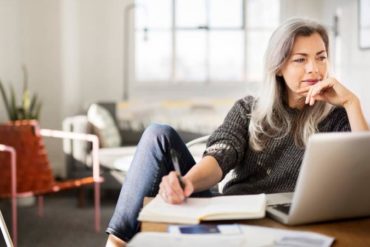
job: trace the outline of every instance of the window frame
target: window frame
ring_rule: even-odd
[[[209,27],[209,17],[207,20],[207,25],[195,27],[180,27],[176,26],[176,6],[177,0],[171,0],[172,7],[171,16],[172,22],[170,31],[172,48],[171,49],[171,61],[170,76],[168,80],[137,80],[136,75],[136,56],[135,52],[136,38],[136,32],[141,31],[141,32],[146,31],[150,34],[151,31],[164,30],[160,28],[138,28],[134,27],[133,32],[133,49],[132,55],[133,65],[133,74],[132,79],[137,87],[141,89],[150,85],[161,86],[181,85],[185,88],[203,85],[214,85],[219,87],[226,83],[235,86],[245,85],[246,81],[246,76],[247,71],[246,64],[246,49],[247,45],[246,40],[246,0],[240,0],[242,5],[241,18],[241,25],[238,27]],[[176,50],[177,46],[176,37],[178,31],[187,31],[185,30],[193,31],[202,30],[206,30],[206,42],[209,42],[210,31],[234,31],[238,30],[242,31],[243,39],[243,51],[242,72],[245,77],[240,80],[233,81],[227,80],[210,80],[209,67],[207,69],[207,80],[179,80],[176,76],[176,56],[177,58]],[[208,65],[210,57],[206,56],[205,58]],[[209,7],[206,8],[209,16]],[[207,1],[211,0],[204,0]]]
[[[136,34],[135,25],[131,25],[131,35],[129,48],[132,51],[129,57],[129,72],[130,70],[129,81],[130,94],[134,98],[140,98],[140,97],[157,99],[161,97],[174,97],[178,98],[197,97],[238,97],[242,97],[249,93],[255,93],[258,89],[263,78],[259,77],[250,76],[254,69],[249,66],[250,62],[247,56],[250,48],[250,42],[248,39],[250,32],[262,31],[273,31],[279,23],[281,19],[277,19],[278,22],[268,27],[266,26],[250,26],[247,16],[250,6],[247,0],[242,0],[243,6],[243,21],[244,25],[243,36],[244,41],[243,64],[244,81],[237,81],[213,80],[205,83],[205,81],[183,81],[177,80],[176,82],[171,79],[167,80],[136,80],[135,41]],[[277,10],[279,16],[281,15],[279,6]],[[176,38],[172,30],[172,39]],[[174,47],[172,47],[172,57],[174,53]],[[172,70],[174,67],[174,63],[172,62]],[[131,19],[132,21],[134,17],[132,14]],[[176,8],[175,7],[172,3],[172,8]],[[175,14],[173,10],[171,14]],[[174,18],[172,18],[172,22],[174,22]],[[174,25],[172,25],[173,30]]]

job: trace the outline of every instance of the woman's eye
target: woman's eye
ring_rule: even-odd
[[[306,60],[303,58],[296,58],[298,59],[294,59],[293,62],[300,63],[302,63]]]
[[[326,56],[321,56],[318,58],[321,62],[322,61],[326,60]]]

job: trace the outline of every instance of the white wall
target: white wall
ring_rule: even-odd
[[[370,123],[370,55],[370,50],[360,50],[358,43],[358,20],[357,16],[358,12],[357,5],[358,1],[347,1],[345,0],[337,1],[331,0],[337,4],[337,7],[341,13],[339,27],[341,46],[340,51],[341,55],[340,62],[338,69],[341,75],[342,82],[355,92],[360,97],[365,113],[366,118]]]
[[[61,64],[61,21],[60,0],[35,0],[31,1],[25,0],[20,0],[20,20],[21,62],[27,66],[29,77],[29,84],[30,90],[38,94],[43,103],[40,120],[41,127],[46,128],[60,128],[62,119],[63,86]],[[62,174],[63,154],[61,148],[61,142],[58,140],[46,139],[45,142],[48,150],[49,158],[56,174]]]
[[[80,43],[80,81],[82,88],[82,95],[84,105],[92,102],[101,101],[118,100],[122,99],[123,91],[123,87],[122,83],[123,77],[123,14],[124,6],[129,1],[115,0],[79,0],[79,19],[78,19]]]
[[[62,96],[61,105],[61,118],[75,114],[81,110],[80,106],[83,100],[81,96],[82,90],[82,86],[80,82],[80,40],[79,35],[80,31],[78,23],[79,14],[78,1],[72,0],[64,0],[60,2],[60,11],[61,45],[60,49],[61,55],[61,85],[62,89],[61,92]]]
[[[280,0],[281,5],[280,12],[281,16],[281,20],[283,20],[290,17],[297,17],[310,18],[318,20],[321,19],[323,10],[321,6],[322,6],[324,0]]]
[[[20,37],[20,23],[19,2],[12,0],[0,0],[0,71],[0,79],[3,83],[5,87],[7,92],[9,92],[10,83],[17,92],[23,89],[21,84],[22,78],[21,70]],[[3,104],[3,100],[0,98],[0,122],[3,122],[7,120],[7,116],[5,108]]]

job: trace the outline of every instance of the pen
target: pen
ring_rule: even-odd
[[[172,148],[171,151],[171,157],[176,173],[177,171],[177,176],[181,187],[184,191],[185,187],[185,183],[184,183],[182,178],[181,176],[181,172],[179,164],[177,155],[176,154],[176,150],[175,152]]]

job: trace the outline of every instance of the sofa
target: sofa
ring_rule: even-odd
[[[65,118],[63,122],[63,130],[79,133],[92,133],[98,135],[100,143],[99,157],[102,175],[106,181],[102,184],[103,188],[120,188],[131,163],[138,142],[145,128],[152,123],[158,123],[169,124],[177,130],[184,141],[188,142],[197,138],[210,134],[220,125],[234,101],[230,99],[207,99],[193,100],[171,100],[151,102],[141,102],[137,101],[125,102],[101,102],[90,105],[86,113]],[[66,176],[69,178],[81,177],[90,172],[91,166],[91,146],[84,142],[79,141],[65,140],[63,144],[65,156]],[[204,141],[192,146],[190,149],[196,160],[200,159],[204,150],[205,145]]]

